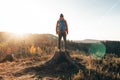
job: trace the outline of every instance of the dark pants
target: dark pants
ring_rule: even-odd
[[[64,47],[66,50],[66,32],[60,32],[58,35],[58,49],[61,49],[61,40],[63,36],[64,43]]]

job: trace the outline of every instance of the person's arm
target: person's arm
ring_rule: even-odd
[[[56,27],[56,34],[58,34],[58,22],[57,20]]]
[[[65,19],[66,31],[68,35],[68,25],[66,20]]]

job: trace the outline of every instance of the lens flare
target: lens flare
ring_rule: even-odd
[[[97,58],[101,58],[105,55],[106,51],[106,48],[104,44],[99,42],[100,43],[95,43],[91,44],[90,48],[89,49],[89,53],[95,57]]]

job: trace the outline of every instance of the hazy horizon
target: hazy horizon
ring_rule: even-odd
[[[66,20],[67,20],[69,29],[69,33],[67,37],[67,39],[72,40],[81,40],[88,39],[107,40],[112,40],[119,41],[120,39],[120,0],[1,0],[0,3],[0,32],[5,31],[5,32],[22,33],[37,33],[41,34],[42,33],[47,33],[52,34],[57,36],[55,31],[56,23],[59,18],[60,13],[63,13]]]

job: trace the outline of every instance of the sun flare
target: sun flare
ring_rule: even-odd
[[[26,33],[20,30],[13,30],[15,31],[11,31],[9,32],[13,33],[14,36],[19,37],[23,37]]]

